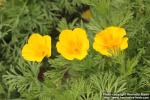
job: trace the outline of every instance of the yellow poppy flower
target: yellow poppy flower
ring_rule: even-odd
[[[69,60],[71,60],[76,59],[81,60],[87,55],[87,51],[89,48],[89,41],[87,37],[87,35],[85,31],[86,30],[84,30],[80,28],[76,28],[72,31],[73,30],[65,30],[61,32],[59,36],[59,40],[56,45],[57,49],[58,52],[65,58]]]
[[[87,20],[90,20],[92,18],[92,14],[90,9],[87,10],[82,13],[82,17]]]
[[[123,50],[127,48],[128,46],[128,38],[124,36],[126,36],[126,32],[124,28],[117,27],[111,26],[113,27],[109,27],[98,33],[96,35],[94,39],[93,48],[97,51],[103,55],[110,56],[117,54],[120,50]]]
[[[39,34],[35,33],[31,35],[28,40],[28,43],[24,45],[24,47],[22,49],[22,54],[23,58],[29,61],[35,61],[40,62],[44,59],[43,58],[47,56],[48,57],[52,56],[51,55],[51,37],[47,35],[43,36],[42,36]]]
[[[6,1],[4,0],[0,0],[0,7],[2,7]]]

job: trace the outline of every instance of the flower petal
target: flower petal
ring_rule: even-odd
[[[50,57],[51,55],[51,37],[47,35],[43,36],[43,37],[45,41],[46,50],[47,54],[46,52],[47,57]]]
[[[22,54],[23,58],[29,61],[34,61],[41,62],[44,57],[36,56],[35,52],[31,45],[28,44],[24,45],[24,46],[22,50]]]
[[[84,50],[87,49],[85,50],[89,49],[89,41],[87,37],[86,31],[80,28],[76,28],[72,31],[76,34],[77,42],[80,42],[82,46],[82,47]]]
[[[43,44],[44,40],[43,42],[43,37],[39,34],[38,33],[34,33],[29,37],[28,42],[28,44],[36,45],[39,44]]]
[[[80,53],[80,55],[75,55],[75,58],[79,60],[81,60],[86,57],[88,53],[86,52],[88,51],[83,51],[85,52]]]
[[[100,43],[95,42],[93,44],[93,48],[98,52],[102,54],[107,56],[111,56],[111,52],[110,54],[106,48],[104,48],[104,46],[98,44]]]
[[[117,27],[113,26],[107,28],[104,30],[107,30],[109,34],[110,32],[111,34],[113,39],[116,39],[124,37],[126,34],[126,32],[124,28]]]
[[[67,49],[68,48],[62,47],[64,46],[60,43],[62,42],[57,42],[56,47],[58,52],[65,58],[69,60],[73,60],[74,57],[70,54],[69,53]]]
[[[61,32],[59,36],[59,40],[65,42],[71,41],[73,37],[74,39],[75,35],[72,31],[73,30],[65,30]]]
[[[120,49],[123,50],[127,48],[128,48],[128,38],[126,37],[122,39],[122,43],[121,44]]]

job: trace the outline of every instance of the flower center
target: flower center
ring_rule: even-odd
[[[43,50],[39,51],[35,54],[39,57],[41,57],[45,56],[46,52]]]
[[[74,54],[78,54],[80,52],[78,48],[74,48],[73,52],[74,50]]]
[[[119,41],[111,41],[107,43],[104,45],[105,50],[106,48],[108,52],[113,55],[117,55],[119,51],[120,47],[119,49]]]
[[[104,46],[105,48],[110,49],[115,49],[119,48],[120,41],[116,41],[114,40],[112,41],[106,42]]]

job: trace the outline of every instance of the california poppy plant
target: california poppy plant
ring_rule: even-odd
[[[47,35],[43,36],[42,36],[39,34],[37,33],[35,33],[31,35],[28,40],[28,43],[23,46],[22,50],[22,54],[23,58],[29,61],[35,61],[40,62],[44,59],[43,58],[47,56],[48,57],[52,56],[51,55],[51,37]]]
[[[56,45],[57,49],[58,52],[65,58],[69,60],[71,60],[76,59],[81,60],[87,55],[87,51],[89,48],[89,41],[87,37],[87,35],[85,31],[86,30],[84,30],[80,28],[76,28],[72,31],[73,30],[65,30],[61,32],[59,36],[59,40]]]
[[[93,17],[90,9],[87,10],[82,13],[82,17],[86,20],[89,20]]]
[[[117,27],[111,26],[113,27],[109,27],[96,34],[95,38],[94,39],[93,48],[97,51],[103,55],[110,56],[117,54],[120,50],[123,50],[127,48],[128,46],[128,38],[124,36],[126,36],[126,32],[124,28]]]

